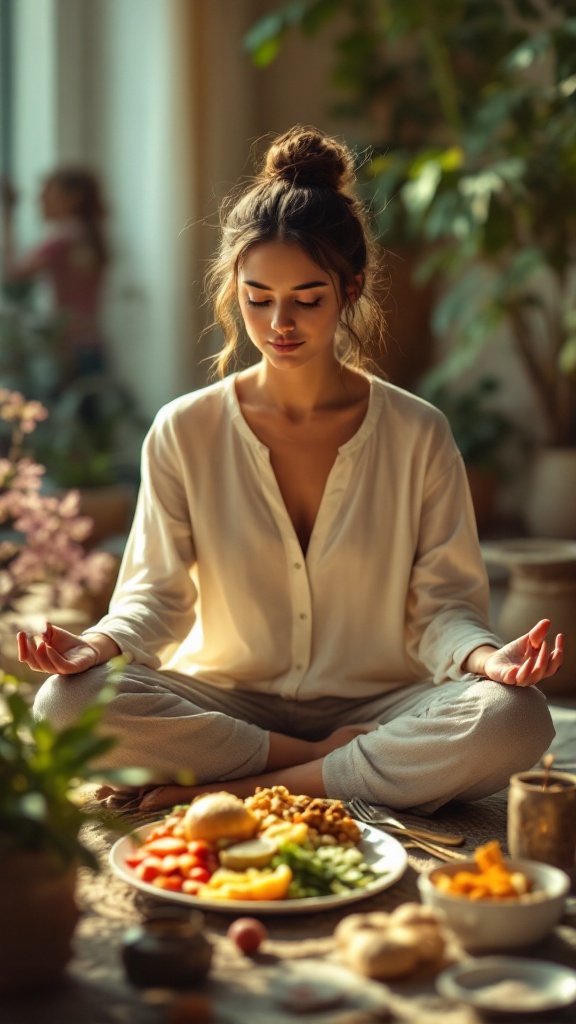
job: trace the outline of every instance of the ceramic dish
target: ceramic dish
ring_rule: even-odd
[[[439,993],[447,998],[461,1000],[481,1010],[493,1012],[518,1013],[540,1012],[568,1006],[576,1000],[576,972],[568,967],[550,962],[512,957],[488,957],[457,964],[443,971],[435,981]]]
[[[257,901],[212,899],[163,890],[139,879],[134,870],[126,864],[126,858],[138,848],[129,834],[118,840],[110,852],[110,864],[115,873],[131,885],[151,896],[194,907],[238,914],[245,912],[264,914],[289,914],[306,913],[343,906],[369,897],[393,885],[404,873],[407,863],[407,852],[396,839],[371,826],[356,822],[362,833],[362,839],[358,847],[367,863],[378,876],[377,880],[361,889],[354,889],[344,893],[325,896],[275,901]],[[162,822],[157,821],[134,830],[134,834],[144,840],[151,831]]]
[[[510,870],[522,872],[534,885],[534,893],[517,900],[472,900],[463,895],[444,892],[435,885],[435,878],[440,874],[454,875],[461,871],[477,872],[477,866],[474,859],[432,868],[418,877],[417,885],[423,902],[443,912],[448,925],[457,935],[467,952],[476,953],[518,949],[538,942],[551,932],[563,915],[566,896],[570,887],[570,878],[564,871],[549,865],[531,860],[505,861]]]

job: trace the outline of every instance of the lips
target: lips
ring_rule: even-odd
[[[270,345],[276,350],[284,351],[287,350],[294,350],[305,343],[302,341],[296,341],[292,339],[276,339],[269,342]]]

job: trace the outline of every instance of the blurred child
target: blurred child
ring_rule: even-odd
[[[43,241],[26,254],[16,258],[13,229],[13,215],[18,196],[11,183],[5,179],[1,184],[0,197],[2,205],[3,241],[2,277],[5,283],[13,283],[41,277],[47,280],[52,289],[54,317],[61,331],[64,383],[83,375],[103,372],[106,364],[104,342],[99,321],[102,296],[109,256],[104,230],[105,209],[100,182],[94,172],[79,166],[64,166],[54,170],[45,179],[39,196],[44,219],[50,223],[50,229]]]

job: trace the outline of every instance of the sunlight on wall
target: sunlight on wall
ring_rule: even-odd
[[[57,158],[56,119],[56,57],[54,45],[55,17],[55,0],[21,0],[13,6],[14,56],[14,107],[13,174],[24,201],[16,208],[18,237],[24,246],[36,241],[42,224],[36,200],[41,177]]]

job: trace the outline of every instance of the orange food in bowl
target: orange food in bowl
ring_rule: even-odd
[[[510,869],[504,860],[499,842],[493,841],[478,848],[474,854],[474,860],[477,870],[463,870],[450,874],[439,871],[434,873],[434,884],[440,891],[454,895],[465,896],[472,900],[491,900],[518,899],[532,890],[532,881],[520,871]]]

